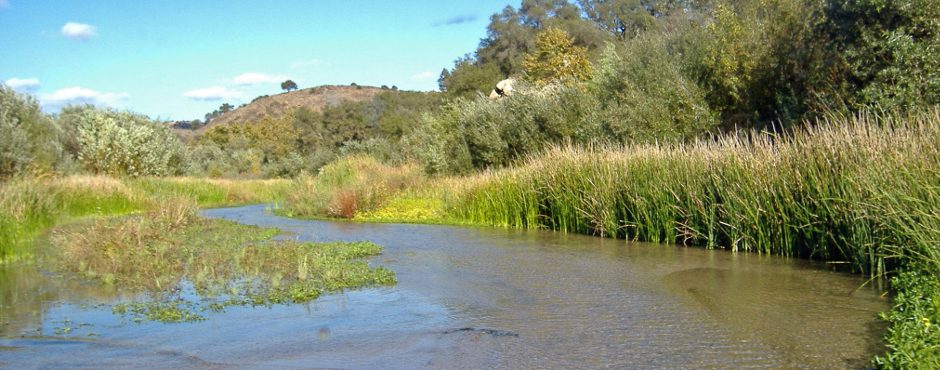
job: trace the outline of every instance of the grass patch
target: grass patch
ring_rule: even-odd
[[[319,174],[314,177],[303,175],[297,178],[293,184],[294,192],[288,196],[283,209],[279,213],[292,217],[319,218],[341,218],[350,219],[361,213],[378,211],[389,206],[389,201],[406,189],[419,188],[428,181],[422,170],[417,165],[407,164],[395,167],[383,165],[371,157],[359,156],[349,156],[336,161],[322,168]]]
[[[0,263],[32,260],[32,241],[50,226],[86,216],[115,216],[141,212],[169,199],[185,199],[193,201],[199,206],[208,207],[282,201],[290,191],[292,183],[287,180],[227,180],[184,178],[151,178],[123,179],[105,176],[79,175],[60,177],[40,173],[18,175],[0,183],[0,248]]]
[[[57,205],[54,198],[50,197],[46,187],[49,181],[48,176],[18,175],[0,184],[0,216],[0,263],[17,262],[31,257],[31,241],[45,229],[56,222]]]
[[[208,220],[197,215],[195,203],[176,200],[163,203],[145,214],[113,219],[96,219],[88,223],[66,226],[55,231],[51,237],[53,244],[61,254],[53,257],[51,262],[57,270],[131,291],[150,293],[150,300],[143,302],[127,302],[114,307],[116,313],[132,316],[136,322],[152,320],[167,322],[196,321],[204,318],[199,314],[205,310],[220,311],[231,305],[263,305],[301,303],[315,299],[325,292],[375,285],[395,284],[393,272],[383,268],[369,268],[367,263],[355,259],[378,254],[381,248],[369,242],[346,243],[263,242],[277,234],[276,229],[262,229],[223,220]],[[182,298],[182,290],[192,290],[199,300]]]

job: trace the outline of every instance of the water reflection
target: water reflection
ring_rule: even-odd
[[[235,308],[221,314],[210,314],[208,322],[189,324],[123,324],[104,309],[82,309],[79,303],[51,306],[36,301],[107,300],[106,295],[67,296],[63,291],[38,299],[32,275],[4,279],[4,318],[18,327],[7,334],[38,326],[45,339],[15,337],[0,341],[0,346],[19,348],[0,352],[0,363],[29,367],[67,367],[79,365],[72,357],[91,358],[111,366],[257,368],[261,367],[348,368],[743,368],[756,367],[861,368],[879,350],[882,327],[875,314],[889,308],[878,287],[864,285],[860,277],[830,272],[820,265],[757,254],[740,254],[680,247],[642,244],[551,232],[417,225],[381,225],[292,220],[263,213],[264,205],[206,211],[207,216],[228,218],[247,223],[278,227],[300,240],[370,240],[387,248],[369,262],[397,271],[398,286],[326,296],[309,305],[267,308]],[[79,339],[84,333],[56,337],[50,328],[64,319],[89,323],[97,335],[86,341],[48,341],[48,337]],[[35,319],[6,319],[29,316],[28,312],[44,312]],[[22,314],[6,314],[8,305],[15,306]],[[7,286],[16,286],[20,293],[8,293]]]

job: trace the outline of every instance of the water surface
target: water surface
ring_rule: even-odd
[[[319,241],[372,241],[384,247],[382,255],[368,259],[373,266],[386,266],[397,273],[398,285],[327,295],[307,305],[229,308],[226,313],[206,313],[208,321],[182,324],[126,323],[110,312],[110,304],[123,298],[81,282],[56,282],[21,268],[0,273],[1,324],[0,366],[25,368],[137,367],[156,368],[325,368],[357,369],[600,368],[690,369],[759,368],[866,368],[872,355],[883,352],[880,339],[885,327],[875,316],[889,307],[890,300],[860,277],[828,271],[825,265],[763,255],[637,243],[544,231],[294,220],[264,213],[265,205],[203,211],[206,215],[285,230],[284,238]]]

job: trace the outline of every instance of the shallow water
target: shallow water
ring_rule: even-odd
[[[246,207],[206,210],[205,215],[285,230],[284,238],[320,241],[371,241],[385,247],[382,254],[369,260],[373,266],[386,266],[397,273],[398,285],[327,295],[310,304],[265,308],[235,307],[224,313],[206,313],[208,321],[182,324],[126,323],[109,311],[112,303],[123,298],[81,282],[58,282],[25,268],[0,271],[0,335],[0,366],[15,368],[141,367],[152,368],[342,368],[346,369],[611,368],[709,369],[714,368],[866,368],[872,355],[883,352],[880,341],[885,326],[875,316],[890,307],[890,300],[861,277],[832,272],[824,265],[763,255],[637,243],[552,232],[463,227],[307,221],[277,217],[264,212],[264,204]]]

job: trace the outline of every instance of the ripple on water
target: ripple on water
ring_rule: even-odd
[[[876,287],[862,286],[863,278],[835,273],[808,262],[762,255],[636,243],[551,232],[421,225],[372,224],[294,220],[270,215],[263,205],[203,211],[206,215],[285,230],[291,239],[323,241],[371,241],[386,248],[369,262],[396,271],[398,286],[351,291],[325,296],[309,304],[266,308],[236,307],[208,315],[208,321],[183,324],[123,324],[106,308],[90,308],[79,303],[89,297],[60,295],[65,304],[53,306],[34,304],[32,319],[13,320],[19,331],[37,331],[44,337],[0,339],[0,363],[19,368],[124,367],[169,368],[258,368],[281,367],[366,369],[591,368],[861,368],[878,351],[884,326],[876,320],[876,313],[890,307]],[[65,336],[51,335],[56,324],[65,321],[91,323]],[[36,295],[18,294],[18,302],[37,302]],[[98,335],[79,339],[90,331]]]

